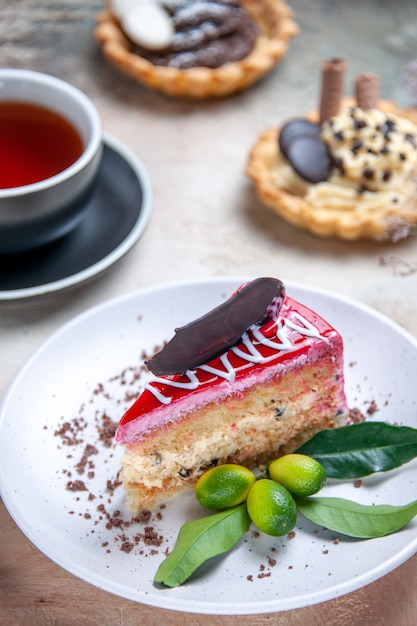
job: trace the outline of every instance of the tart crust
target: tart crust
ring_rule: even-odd
[[[348,211],[330,207],[315,207],[304,199],[301,195],[295,195],[277,186],[273,176],[273,170],[277,165],[279,128],[270,128],[260,136],[250,152],[246,168],[246,174],[253,181],[258,198],[265,205],[291,224],[321,237],[333,237],[349,241],[363,239],[395,242],[409,235],[411,228],[417,226],[417,194],[415,200],[403,206],[386,206],[369,211],[361,210],[360,200]],[[386,113],[392,113],[405,118],[417,125],[417,109],[399,107],[392,101],[380,100],[377,107]],[[318,122],[318,112],[314,111],[305,116],[311,121]],[[355,101],[351,98],[343,98],[343,106],[355,106]]]
[[[156,66],[138,55],[131,52],[129,42],[109,8],[98,14],[94,36],[101,46],[104,56],[123,72],[144,85],[167,95],[201,99],[226,96],[245,89],[252,85],[270,71],[277,61],[286,54],[291,39],[299,32],[299,28],[293,17],[293,13],[283,0],[242,0],[241,5],[247,10],[258,25],[260,31],[251,53],[241,60],[213,69],[202,67],[183,69]]]

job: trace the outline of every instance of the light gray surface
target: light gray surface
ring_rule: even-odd
[[[71,82],[91,96],[102,117],[104,129],[126,143],[143,160],[154,186],[155,199],[153,219],[143,238],[112,270],[82,288],[33,301],[1,303],[0,310],[0,394],[30,353],[59,326],[78,313],[109,298],[144,287],[182,280],[221,275],[270,275],[332,290],[374,307],[417,336],[417,240],[415,235],[398,244],[345,243],[334,240],[323,240],[293,228],[259,205],[244,171],[247,155],[258,134],[268,127],[317,106],[321,60],[331,56],[344,56],[348,63],[347,85],[350,91],[354,75],[363,71],[376,71],[380,74],[382,98],[395,98],[400,104],[414,104],[401,81],[401,72],[417,55],[417,4],[411,0],[355,0],[348,2],[325,0],[293,0],[290,4],[302,29],[284,59],[261,83],[240,95],[221,101],[196,103],[169,99],[147,90],[107,64],[92,36],[95,15],[103,6],[100,1],[50,0],[40,3],[33,0],[0,0],[0,65],[45,71]]]
[[[354,244],[323,240],[292,228],[259,205],[244,171],[248,151],[260,132],[290,116],[301,114],[318,103],[321,60],[332,55],[344,56],[348,63],[347,88],[358,71],[379,71],[381,79],[381,95],[410,105],[412,101],[401,81],[401,72],[417,53],[417,7],[413,1],[385,1],[343,2],[296,0],[291,3],[302,30],[292,43],[288,54],[266,79],[245,93],[222,101],[197,103],[167,99],[142,87],[106,63],[92,35],[96,13],[102,8],[102,2],[51,1],[40,4],[30,0],[3,3],[0,16],[0,64],[46,71],[74,83],[91,97],[101,113],[104,129],[123,141],[137,153],[147,167],[155,189],[155,210],[151,225],[138,246],[108,275],[89,287],[45,303],[20,306],[18,315],[8,316],[6,306],[1,311],[3,346],[13,353],[0,369],[0,391],[37,341],[75,313],[96,302],[143,286],[202,276],[237,274],[269,274],[327,288],[356,298],[380,310],[417,335],[416,297],[417,272],[403,277],[399,271],[417,268],[416,236],[396,245]],[[26,315],[32,307],[36,315],[28,314],[29,335],[23,335]]]

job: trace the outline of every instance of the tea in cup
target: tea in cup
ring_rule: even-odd
[[[91,100],[79,90],[65,81],[43,73],[17,69],[0,69],[0,204],[0,255],[30,250],[47,244],[69,233],[80,223],[94,190],[102,154],[102,128],[99,114]]]

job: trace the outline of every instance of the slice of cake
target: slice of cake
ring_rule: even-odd
[[[239,288],[226,302],[196,321],[177,330],[171,341],[146,364],[151,372],[158,374],[149,380],[142,393],[121,419],[116,434],[116,441],[125,446],[120,477],[127,495],[129,507],[134,510],[151,509],[193,486],[201,474],[209,468],[222,463],[239,463],[253,468],[283,454],[294,450],[320,430],[346,424],[348,409],[344,392],[343,341],[339,333],[316,313],[286,295],[282,282],[272,278],[259,278]]]

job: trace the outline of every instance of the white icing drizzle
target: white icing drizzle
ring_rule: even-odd
[[[225,369],[221,370],[212,366],[204,364],[199,366],[198,370],[199,369],[212,373],[216,376],[223,378],[231,383],[235,380],[236,374],[235,370],[231,364],[228,358],[227,353],[225,353],[220,356],[220,360],[223,365]]]
[[[278,319],[276,324],[277,326],[277,330],[274,336],[280,341],[275,341],[264,336],[261,332],[259,328],[254,328],[252,331],[255,338],[258,344],[264,345],[280,352],[289,351],[293,348],[293,345],[288,337],[284,334],[287,320]],[[272,358],[276,358],[275,356]]]
[[[145,389],[152,393],[158,401],[165,405],[170,404],[173,398],[160,390],[155,386],[158,384],[192,391],[197,389],[202,384],[207,384],[221,377],[233,385],[238,372],[249,368],[253,363],[264,364],[276,360],[284,352],[288,353],[299,349],[309,344],[311,338],[318,339],[330,344],[328,339],[320,334],[319,330],[310,322],[297,312],[292,311],[292,316],[298,323],[287,318],[278,318],[274,323],[275,327],[274,338],[268,338],[262,332],[260,327],[256,325],[251,326],[248,331],[244,333],[241,340],[242,346],[235,346],[219,357],[224,369],[220,369],[211,365],[203,364],[192,370],[188,370],[183,374],[188,380],[176,380],[170,378],[155,377],[145,385]],[[231,352],[243,360],[243,364],[234,368],[229,358]],[[198,377],[198,369],[214,375],[207,381],[201,383]],[[287,330],[294,331],[306,339],[296,342],[292,342]],[[269,356],[264,356],[257,346],[265,346],[275,351]]]
[[[159,383],[170,386],[183,389],[191,390],[195,390],[201,384],[194,370],[187,370],[185,373],[189,380],[188,382],[175,381],[168,378],[164,378],[156,377],[152,379],[152,381],[146,384],[145,388],[152,392],[159,401],[163,404],[169,404],[173,398],[164,396],[157,388],[152,385],[155,383]]]
[[[328,341],[325,337],[321,336],[317,328],[310,322],[298,313],[294,311],[293,315],[300,321],[303,326],[301,327],[295,324],[295,323],[288,319],[285,320],[287,327],[291,328],[299,333],[304,335],[308,337],[312,337],[320,339],[328,343]]]
[[[247,332],[245,332],[242,337],[242,342],[248,351],[248,352],[241,350],[237,345],[230,349],[238,356],[252,363],[262,363],[263,357],[260,351],[256,349],[254,342],[252,342]],[[255,336],[256,331],[254,326],[252,329],[254,336]]]

